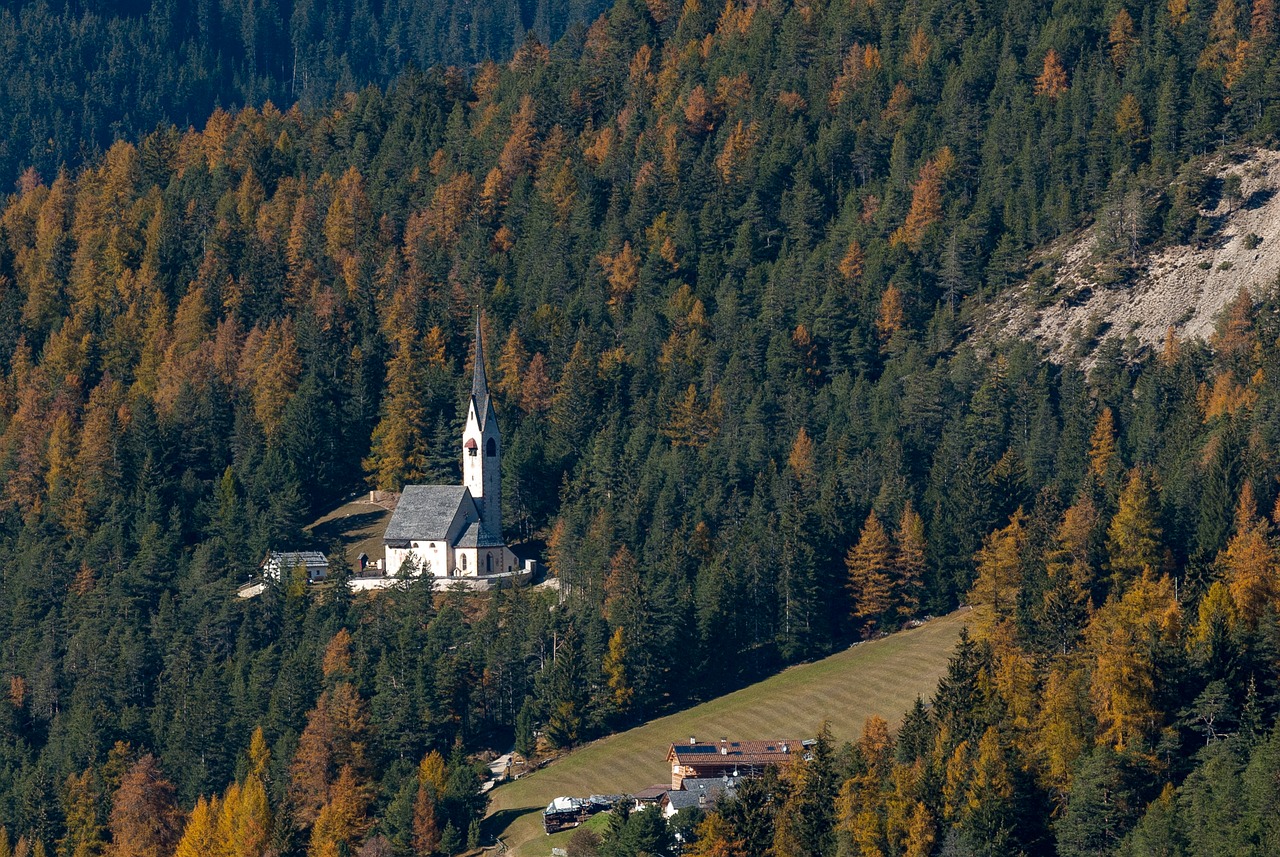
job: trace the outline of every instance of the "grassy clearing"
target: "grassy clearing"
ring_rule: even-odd
[[[534,774],[493,790],[487,830],[502,837],[516,857],[546,857],[553,846],[563,847],[569,833],[547,836],[542,832],[540,812],[556,795],[585,796],[594,793],[625,793],[670,780],[665,758],[669,743],[697,736],[704,741],[726,736],[737,739],[810,738],[825,719],[838,740],[856,739],[866,718],[877,713],[894,723],[919,696],[930,696],[943,672],[961,629],[971,614],[962,610],[914,629],[843,651],[818,662],[797,666],[749,687],[587,745]]]
[[[363,551],[372,561],[383,558],[383,547],[382,538],[391,515],[390,511],[384,507],[368,502],[368,493],[357,495],[347,502],[324,515],[305,528],[313,538],[322,544],[336,544],[341,546],[352,569],[358,568],[357,558]]]

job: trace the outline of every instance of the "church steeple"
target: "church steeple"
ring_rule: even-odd
[[[491,405],[484,364],[481,324],[481,313],[477,312],[475,321],[474,342],[474,357],[472,397],[480,423],[481,430],[485,428]]]
[[[472,391],[467,410],[467,420],[463,436],[463,481],[475,501],[484,527],[493,538],[501,538],[501,438],[491,396],[488,389],[484,365],[481,316],[478,312],[475,323],[474,359]]]

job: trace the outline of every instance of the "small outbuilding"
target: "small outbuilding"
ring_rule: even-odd
[[[317,551],[270,551],[260,567],[263,577],[279,581],[285,579],[293,569],[301,567],[306,571],[308,581],[313,582],[325,579],[328,568],[328,559],[324,553]]]

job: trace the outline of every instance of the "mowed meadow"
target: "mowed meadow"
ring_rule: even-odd
[[[867,717],[878,714],[894,724],[919,696],[929,698],[943,674],[961,629],[972,619],[972,611],[964,609],[912,629],[858,645],[816,662],[800,665],[746,688],[597,741],[571,753],[538,772],[494,789],[489,809],[488,832],[501,838],[517,857],[550,854],[550,848],[568,841],[569,831],[548,838],[541,828],[541,811],[555,796],[628,793],[671,779],[665,757],[669,744],[695,736],[704,741],[727,737],[733,740],[812,737],[825,720],[837,741],[856,739]]]

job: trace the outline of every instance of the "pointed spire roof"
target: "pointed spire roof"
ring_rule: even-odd
[[[472,395],[480,425],[481,431],[485,428],[492,406],[488,389],[485,371],[481,327],[481,312],[477,311],[475,320],[473,382]]]

